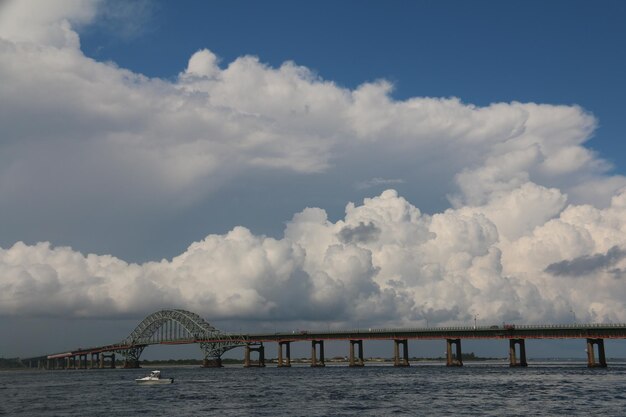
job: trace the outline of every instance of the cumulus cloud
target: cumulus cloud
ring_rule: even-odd
[[[306,174],[330,172],[335,166],[371,165],[383,172],[397,166],[410,171],[413,179],[402,179],[408,184],[423,176],[448,193],[456,206],[483,204],[495,193],[508,192],[529,181],[548,187],[554,187],[584,202],[608,202],[615,191],[626,184],[624,177],[604,175],[608,165],[581,144],[589,138],[597,121],[580,107],[514,103],[499,103],[480,108],[456,99],[415,98],[397,102],[389,96],[393,86],[384,81],[366,83],[353,90],[345,89],[290,61],[274,69],[250,55],[222,64],[214,53],[204,48],[191,56],[185,70],[173,81],[154,79],[85,57],[79,49],[79,38],[72,25],[88,23],[98,15],[97,3],[67,0],[34,6],[32,2],[9,2],[3,8],[0,38],[0,125],[2,129],[0,191],[11,202],[30,194],[32,207],[48,203],[49,197],[31,190],[56,190],[58,200],[74,201],[78,211],[87,212],[113,199],[130,210],[154,207],[157,200],[164,211],[200,201],[232,180],[268,170]],[[393,185],[401,180],[376,177],[362,185]],[[96,203],[87,210],[74,196],[87,196]],[[580,187],[593,182],[597,196],[584,195]],[[20,210],[4,202],[4,212]]]
[[[67,247],[56,248],[47,243],[28,245],[18,243],[0,251],[0,314],[34,316],[55,314],[74,317],[140,316],[158,308],[182,306],[210,318],[279,321],[329,321],[345,323],[446,324],[468,323],[474,313],[494,322],[508,321],[541,322],[568,321],[573,310],[580,321],[626,321],[626,286],[614,277],[617,269],[626,269],[626,257],[621,247],[626,244],[626,190],[615,197],[608,208],[600,209],[589,206],[569,206],[555,218],[538,226],[528,225],[528,231],[516,240],[500,239],[495,223],[477,209],[453,209],[427,216],[391,189],[363,201],[362,205],[347,204],[345,218],[332,223],[323,209],[309,208],[293,216],[280,240],[254,234],[240,226],[223,235],[211,235],[189,246],[186,251],[170,260],[133,265],[111,256],[84,255]],[[569,274],[581,277],[572,284]],[[600,251],[599,255],[585,256],[589,251]]]
[[[76,26],[91,23],[100,13],[96,1],[61,0],[44,4],[27,1],[1,4],[0,28],[0,216],[23,228],[41,218],[68,226],[78,216],[90,216],[90,234],[98,238],[98,221],[113,212],[128,229],[147,219],[181,211],[233,183],[271,172],[294,188],[302,178],[321,178],[312,195],[322,195],[340,179],[351,187],[366,177],[363,188],[404,183],[407,189],[423,184],[449,199],[448,207],[428,215],[393,189],[346,206],[344,218],[332,222],[322,208],[307,208],[292,216],[281,237],[261,236],[240,225],[223,234],[211,234],[170,260],[132,264],[114,256],[91,254],[47,243],[25,244],[14,239],[0,251],[0,315],[88,317],[107,315],[142,315],[160,307],[184,307],[209,317],[257,320],[331,320],[344,323],[366,319],[373,323],[464,323],[475,314],[495,320],[567,321],[572,309],[580,320],[626,321],[626,288],[619,279],[626,267],[620,248],[626,247],[626,177],[611,174],[609,164],[585,146],[598,121],[581,107],[511,102],[479,107],[451,98],[392,99],[393,85],[386,81],[366,82],[354,89],[344,88],[291,61],[274,68],[251,55],[224,62],[207,48],[193,54],[173,81],[149,77],[83,55]],[[574,286],[567,275],[584,270]]]
[[[71,47],[75,48],[79,46],[79,38],[77,34],[72,28],[72,24],[77,25],[89,23],[95,17],[98,1],[84,0],[57,0],[42,2],[35,0],[25,0],[21,1],[5,1],[0,4],[0,38],[21,42],[30,42],[60,47]]]

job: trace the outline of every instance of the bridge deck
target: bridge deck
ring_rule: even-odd
[[[165,339],[140,345],[163,344],[221,343],[234,341],[245,343],[278,342],[283,341],[338,340],[382,340],[405,339],[429,340],[444,339],[581,339],[589,338],[596,339],[626,339],[626,324],[580,324],[576,325],[519,325],[464,327],[416,328],[368,329],[342,330],[301,330],[289,332],[261,333],[222,333],[213,338],[193,338]],[[133,347],[123,343],[102,346],[83,348],[45,356],[49,359],[54,359],[96,353],[119,351]]]
[[[406,329],[402,328],[390,329],[370,329],[318,331],[300,331],[284,333],[266,333],[246,334],[245,336],[251,341],[261,342],[266,341],[297,340],[378,340],[401,339],[423,339],[427,340],[440,339],[569,339],[598,338],[617,339],[626,338],[626,324],[583,324],[579,325],[518,325],[466,327],[420,328]]]

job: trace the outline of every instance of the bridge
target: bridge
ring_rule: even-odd
[[[268,333],[229,333],[216,329],[197,314],[182,309],[168,309],[155,312],[143,319],[130,335],[120,342],[108,345],[78,349],[31,358],[21,359],[26,366],[48,369],[90,369],[116,368],[116,354],[123,357],[124,368],[139,368],[140,356],[147,346],[158,345],[198,344],[204,355],[203,367],[222,367],[222,355],[229,350],[240,347],[244,348],[244,367],[265,367],[264,343],[278,343],[277,366],[282,367],[291,367],[290,345],[295,342],[311,342],[311,367],[325,366],[324,341],[349,341],[349,366],[364,366],[363,340],[393,340],[393,366],[409,366],[408,340],[446,340],[446,366],[463,366],[461,339],[503,339],[509,341],[509,363],[511,367],[527,366],[525,340],[530,339],[585,339],[589,367],[607,367],[604,339],[626,339],[626,324],[526,325],[517,325],[458,327],[371,329],[315,331],[300,331]]]

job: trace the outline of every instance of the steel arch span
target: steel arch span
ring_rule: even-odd
[[[177,344],[198,343],[204,353],[205,361],[215,361],[219,363],[222,354],[229,350],[240,346],[244,346],[247,342],[242,335],[234,335],[220,331],[196,314],[192,312],[180,309],[165,309],[153,313],[144,318],[128,337],[119,344],[125,347],[117,350],[126,357],[126,361],[132,366],[138,366],[139,357],[146,346],[157,344]]]

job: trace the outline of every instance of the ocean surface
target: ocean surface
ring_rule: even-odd
[[[274,367],[244,369],[240,366],[229,366],[219,369],[204,369],[197,367],[160,367],[163,376],[176,378],[173,385],[140,386],[133,379],[146,375],[150,369],[114,370],[0,371],[0,415],[15,416],[339,416],[626,416],[626,363],[610,364],[607,369],[588,369],[584,362],[545,362],[535,363],[531,361],[528,368],[510,368],[504,363],[468,363],[462,368],[448,368],[440,363],[416,363],[407,369],[377,364],[356,369],[343,366],[278,368]]]

